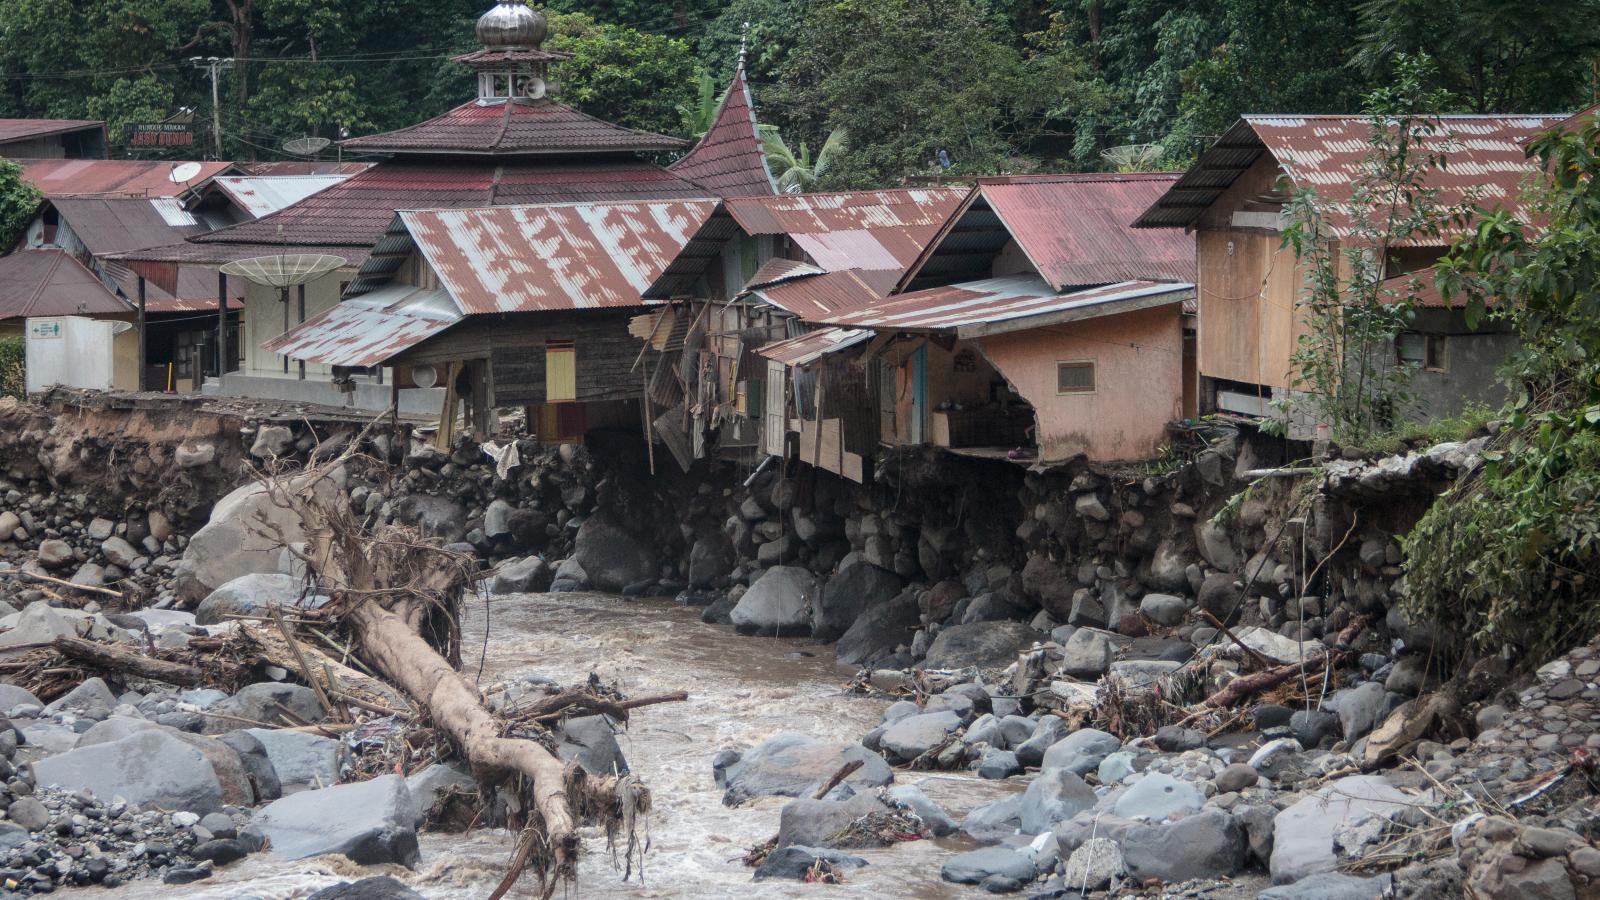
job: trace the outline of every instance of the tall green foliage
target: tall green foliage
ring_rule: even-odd
[[[1525,346],[1507,370],[1516,392],[1506,413],[1506,425],[1484,456],[1485,464],[1435,503],[1408,538],[1403,600],[1410,616],[1449,625],[1465,651],[1517,650],[1534,666],[1600,630],[1600,367],[1600,124],[1592,121],[1573,131],[1553,131],[1531,147],[1546,175],[1528,190],[1537,201],[1534,228],[1502,211],[1481,213],[1476,229],[1463,237],[1437,269],[1442,290],[1467,299],[1473,320],[1491,316],[1514,325]]]
[[[25,355],[25,339],[19,336],[0,338],[0,397],[10,397],[20,400],[26,400]]]
[[[1283,238],[1307,272],[1296,303],[1305,325],[1292,357],[1294,394],[1278,402],[1292,418],[1311,418],[1330,427],[1335,440],[1359,444],[1390,426],[1407,411],[1410,370],[1397,361],[1395,340],[1415,314],[1410,287],[1393,288],[1385,282],[1392,249],[1416,239],[1438,239],[1452,217],[1429,178],[1447,165],[1446,155],[1438,149],[1441,123],[1433,112],[1447,100],[1423,87],[1432,63],[1423,58],[1402,62],[1397,85],[1370,93],[1366,102],[1369,124],[1368,147],[1347,201],[1328,201],[1308,186],[1296,192],[1288,208],[1290,221]]]
[[[20,164],[0,158],[0,254],[10,251],[40,206],[42,195],[36,187],[22,177],[23,170]]]
[[[546,46],[573,54],[572,58],[560,64],[556,77],[562,86],[559,99],[597,117],[647,131],[678,133],[683,125],[682,108],[693,102],[696,75],[692,47],[686,42],[617,25],[598,23],[588,15],[552,16],[552,36]]]

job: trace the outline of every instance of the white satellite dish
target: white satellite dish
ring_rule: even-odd
[[[200,162],[192,162],[175,163],[169,174],[169,180],[174,183],[183,184],[199,176],[204,169]]]
[[[323,137],[303,137],[285,142],[282,146],[285,152],[300,156],[313,156],[331,144],[330,139]]]
[[[281,288],[286,292],[289,287],[305,283],[346,265],[346,261],[343,257],[321,254],[285,254],[271,256],[257,257],[230,262],[221,266],[219,270],[226,275],[241,277],[258,285]]]
[[[419,388],[426,389],[434,387],[438,381],[438,372],[434,366],[425,364],[411,366],[410,372],[413,383]]]

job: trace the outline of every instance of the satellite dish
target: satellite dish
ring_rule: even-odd
[[[288,153],[301,156],[313,156],[331,144],[330,139],[322,137],[304,137],[285,142],[282,146],[283,150]]]
[[[226,275],[240,277],[259,285],[286,289],[312,280],[346,265],[346,258],[321,254],[285,254],[280,255],[257,257],[230,262],[221,266],[220,271]]]
[[[411,379],[418,388],[427,389],[436,386],[438,379],[438,372],[434,366],[425,364],[411,366]]]
[[[203,167],[201,163],[192,161],[174,164],[169,173],[169,180],[174,183],[181,184],[186,183],[201,174]]]

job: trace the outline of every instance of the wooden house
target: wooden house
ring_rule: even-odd
[[[1286,206],[1296,190],[1315,189],[1332,251],[1337,255],[1351,238],[1352,191],[1370,151],[1370,120],[1363,116],[1246,116],[1214,144],[1135,223],[1141,229],[1182,229],[1196,236],[1198,314],[1197,357],[1200,409],[1258,417],[1280,415],[1271,405],[1296,386],[1291,358],[1307,325],[1300,302],[1308,270],[1283,239]],[[1445,251],[1453,235],[1410,239],[1383,262],[1390,287],[1410,292],[1411,273],[1423,273],[1416,319],[1394,348],[1397,362],[1412,365],[1411,389],[1421,402],[1416,413],[1423,419],[1452,415],[1469,401],[1499,402],[1501,395],[1493,370],[1517,341],[1504,329],[1468,329],[1463,310],[1444,301],[1424,273]],[[1522,190],[1535,165],[1525,157],[1525,141],[1559,122],[1557,117],[1513,115],[1441,117],[1439,132],[1427,138],[1425,150],[1446,154],[1448,166],[1428,173],[1427,182],[1445,204],[1469,200],[1482,207],[1502,206],[1520,215]],[[1299,418],[1290,423],[1292,437],[1312,438],[1314,422]]]
[[[99,121],[79,120],[0,118],[0,157],[16,159],[45,159],[104,160],[108,154],[108,142],[105,122]]]

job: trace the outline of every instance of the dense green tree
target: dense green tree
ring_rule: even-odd
[[[560,64],[555,76],[560,85],[560,99],[589,114],[635,128],[664,133],[679,133],[684,123],[682,109],[693,104],[696,91],[695,68],[692,50],[687,42],[616,25],[598,23],[586,15],[552,16],[552,36],[546,46],[573,54],[572,58]]]
[[[42,200],[42,194],[31,184],[22,178],[22,165],[0,158],[0,253],[9,251],[21,235],[27,224],[37,211]]]
[[[90,117],[106,121],[110,142],[115,146],[121,146],[125,141],[127,126],[134,123],[161,121],[172,116],[176,105],[173,85],[151,73],[135,78],[118,78],[104,92],[91,95],[86,102],[86,112]]]
[[[724,85],[731,79],[741,46],[746,47],[746,67],[749,78],[760,83],[772,81],[794,44],[806,6],[801,0],[731,0],[707,27],[698,42],[698,60],[703,69]]]
[[[1589,102],[1587,71],[1600,54],[1600,37],[1590,25],[1600,14],[1600,0],[1364,0],[1358,5],[1362,35],[1358,62],[1364,71],[1379,79],[1387,78],[1396,53],[1424,52],[1439,62],[1439,85],[1461,99],[1468,110],[1479,112],[1552,112],[1571,109]]]

